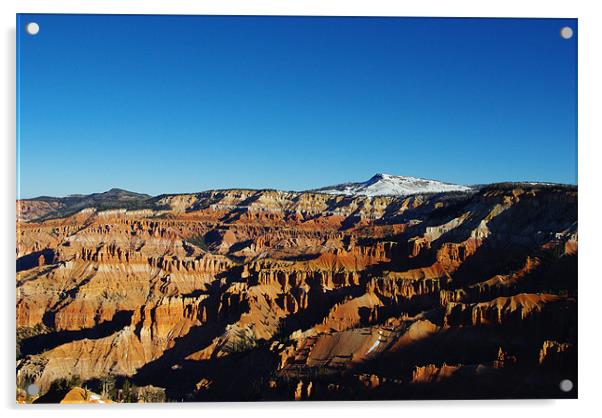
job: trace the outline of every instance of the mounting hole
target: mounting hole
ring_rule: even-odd
[[[562,392],[570,392],[573,388],[573,383],[572,381],[568,379],[565,379],[560,382],[559,386]]]
[[[40,390],[38,386],[39,385],[33,384],[29,384],[26,389],[27,393],[31,396],[34,396],[38,394]]]
[[[573,36],[573,29],[570,27],[566,26],[561,29],[560,34],[563,39],[571,39]]]
[[[26,30],[29,35],[37,35],[39,32],[40,28],[38,23],[34,22],[31,22],[26,25]]]

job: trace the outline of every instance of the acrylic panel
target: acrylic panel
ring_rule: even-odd
[[[19,403],[109,403],[150,402],[575,398],[577,394],[577,19],[79,15],[22,14],[17,16],[17,68],[16,397]]]

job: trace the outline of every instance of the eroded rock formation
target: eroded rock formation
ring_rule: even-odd
[[[44,392],[56,381],[75,377],[89,383],[112,376],[163,390],[170,400],[319,399],[379,399],[413,397],[503,397],[515,381],[528,374],[531,384],[515,396],[561,396],[549,379],[576,378],[577,190],[567,186],[502,184],[475,191],[404,197],[378,197],[244,190],[227,190],[152,198],[132,209],[101,206],[82,207],[75,211],[55,201],[18,201],[17,268],[18,385],[35,382]]]

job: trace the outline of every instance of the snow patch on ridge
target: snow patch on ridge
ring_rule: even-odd
[[[374,176],[365,182],[353,183],[348,183],[321,188],[312,191],[329,194],[338,194],[354,196],[360,195],[367,196],[402,196],[425,193],[439,193],[457,191],[468,191],[472,188],[465,186],[446,183],[434,180],[405,176],[397,176],[381,173]]]

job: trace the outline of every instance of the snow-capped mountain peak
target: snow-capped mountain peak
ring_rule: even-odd
[[[317,192],[331,194],[356,195],[373,196],[402,196],[425,193],[438,193],[456,191],[469,191],[470,187],[442,182],[434,180],[405,176],[398,176],[382,173],[378,173],[365,182],[351,183],[347,183],[321,188],[313,191]]]

